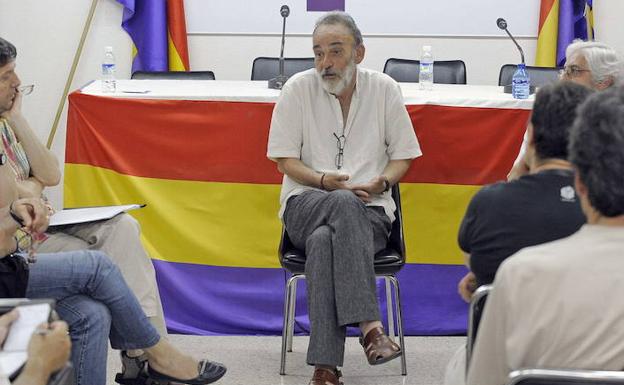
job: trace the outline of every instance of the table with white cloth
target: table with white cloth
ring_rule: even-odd
[[[65,207],[134,203],[146,203],[146,208],[130,213],[141,222],[144,243],[153,260],[169,329],[173,332],[196,334],[281,334],[285,272],[280,268],[277,251],[282,226],[277,216],[282,176],[274,163],[265,157],[271,114],[280,91],[268,89],[266,81],[118,80],[116,93],[103,93],[98,80],[69,95],[64,194]],[[520,146],[534,98],[516,101],[499,86],[434,85],[433,91],[421,91],[418,84],[401,83],[406,106],[423,151],[400,183],[408,263],[398,275],[401,286],[405,331],[409,336],[465,333],[467,306],[456,293],[457,281],[467,272],[457,242],[457,231],[469,200],[481,185],[505,179]],[[309,331],[304,289],[299,288],[296,333]],[[379,301],[385,307],[385,290],[380,284]]]

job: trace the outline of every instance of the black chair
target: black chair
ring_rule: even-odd
[[[377,254],[374,262],[375,274],[385,280],[387,301],[388,336],[393,339],[395,338],[394,325],[394,315],[396,314],[397,329],[400,347],[402,351],[401,360],[402,376],[407,374],[406,366],[405,349],[399,286],[396,274],[405,265],[405,249],[402,224],[402,216],[399,185],[397,183],[392,189],[392,195],[397,207],[395,214],[396,219],[393,223],[389,239],[386,248]],[[306,277],[304,274],[306,257],[304,252],[294,246],[284,228],[283,229],[279,249],[279,255],[281,266],[292,274],[286,285],[284,305],[284,315],[280,372],[281,376],[285,374],[286,356],[287,351],[291,352],[294,328],[297,281]],[[391,286],[393,286],[396,309],[394,314],[392,307],[392,295]]]
[[[466,84],[466,70],[465,63],[461,60],[449,60],[447,61],[434,61],[433,72],[434,83],[441,84]],[[385,63],[383,72],[390,76],[398,82],[419,82],[420,61],[406,59],[390,58]]]
[[[466,374],[467,374],[478,330],[479,325],[485,306],[487,298],[492,289],[492,285],[482,285],[474,292],[470,303],[468,324],[466,348]]]
[[[253,61],[251,77],[251,80],[269,80],[275,77],[279,74],[279,57],[258,57]],[[307,57],[305,58],[284,58],[284,74],[289,77],[299,72],[314,68],[314,57]]]
[[[215,76],[213,71],[136,71],[131,75],[131,79],[155,79],[178,80],[215,80]]]
[[[555,82],[559,79],[559,68],[545,67],[526,66],[527,75],[529,75],[532,86],[539,87],[550,83]],[[511,64],[505,64],[500,69],[498,85],[501,86],[506,86],[511,85],[513,75],[517,69],[517,65]]]
[[[624,372],[617,371],[570,370],[568,369],[561,370],[545,369],[524,369],[510,372],[508,385],[624,385]]]

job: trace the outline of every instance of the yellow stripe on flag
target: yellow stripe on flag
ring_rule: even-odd
[[[144,243],[152,258],[176,262],[224,266],[271,268],[280,267],[277,252],[281,230],[281,224],[278,218],[280,185],[221,183],[169,180],[128,176],[110,170],[85,165],[65,164],[65,207],[73,207],[130,203],[147,203],[147,207],[129,212],[141,222]]]
[[[152,258],[175,262],[222,266],[268,268],[280,267],[277,252],[281,231],[281,224],[278,217],[280,185],[206,182],[173,180],[128,176],[106,169],[85,165],[65,164],[65,207],[73,207],[137,203],[146,203],[147,207],[129,212],[141,222],[144,243]],[[457,231],[467,205],[479,186],[401,183],[401,190],[408,263],[451,264],[463,264],[463,256],[457,245]]]
[[[404,228],[408,263],[439,264],[463,264],[463,254],[458,245],[457,240],[458,229],[471,198],[482,186],[431,184],[420,184],[402,183],[400,186],[403,212]]]
[[[536,56],[535,65],[545,67],[557,67],[557,42],[558,34],[559,12],[559,1],[557,0],[554,3],[543,25],[538,33],[537,49]]]
[[[171,37],[170,33],[167,34],[168,42],[168,51],[169,67],[169,71],[187,71],[181,58],[177,50]]]

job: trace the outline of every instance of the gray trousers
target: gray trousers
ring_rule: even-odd
[[[346,326],[364,321],[380,320],[373,263],[375,254],[386,246],[391,224],[382,207],[368,207],[349,190],[337,190],[328,193],[314,190],[305,192],[289,199],[283,218],[286,229],[294,245],[305,251],[307,258],[305,267],[308,307],[311,326],[311,333],[306,362],[311,365],[343,366]]]

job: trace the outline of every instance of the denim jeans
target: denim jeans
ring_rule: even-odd
[[[57,300],[57,311],[62,319],[68,323],[72,342],[72,361],[75,367],[78,385],[105,385],[108,338],[113,349],[139,349],[153,346],[159,341],[160,337],[143,312],[137,300],[122,277],[118,268],[101,252],[84,250],[80,251],[46,254],[40,254],[36,263],[30,265],[30,274],[26,294],[27,298],[52,298]]]

